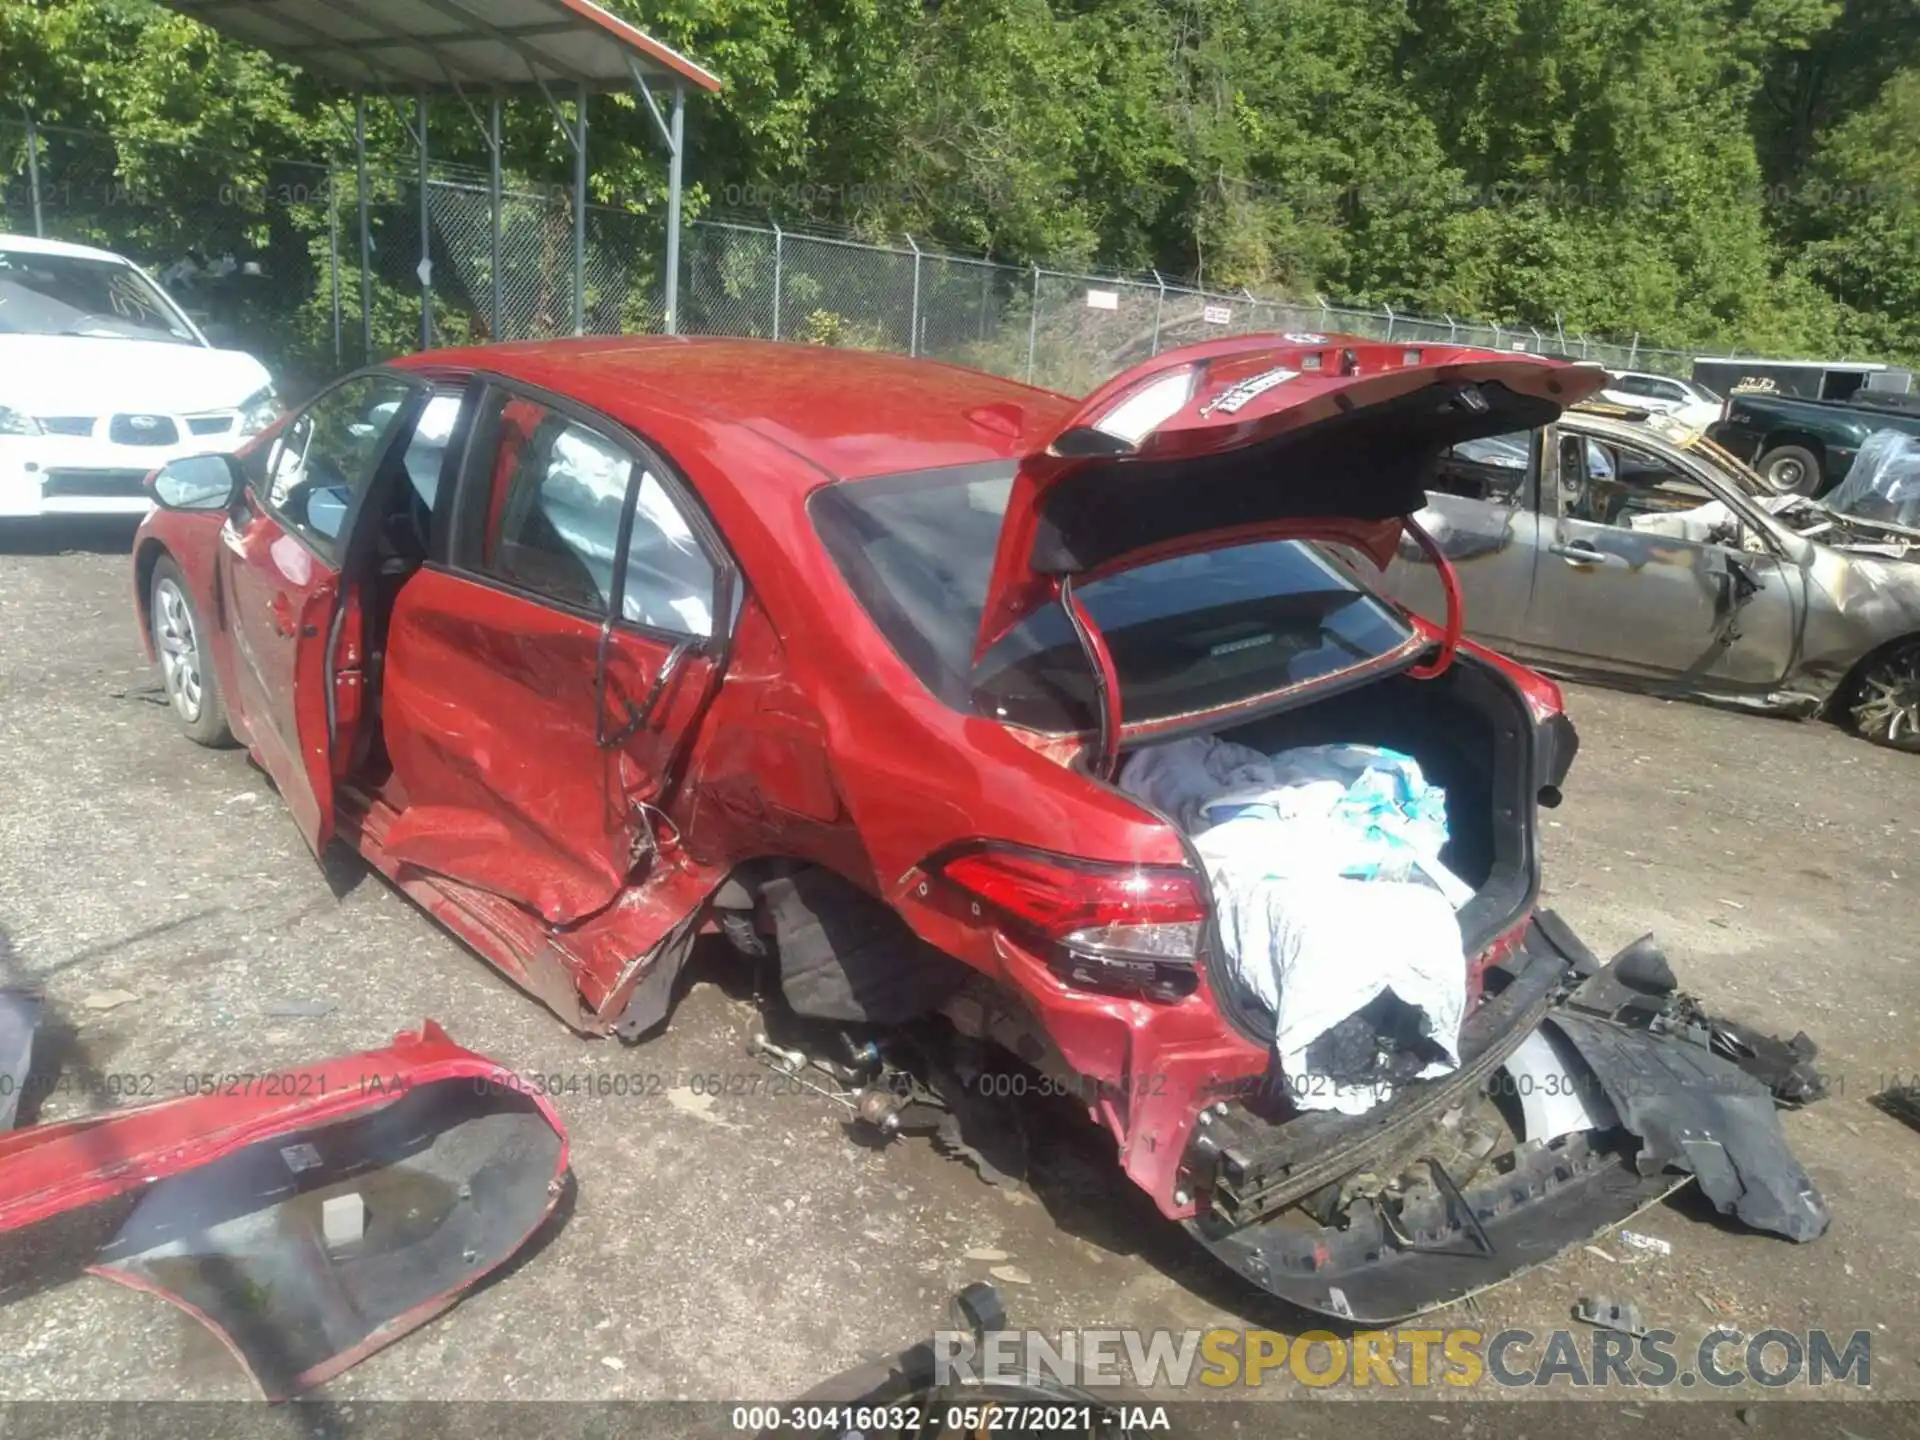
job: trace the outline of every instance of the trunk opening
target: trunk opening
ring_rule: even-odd
[[[1268,754],[1296,747],[1344,743],[1371,744],[1397,750],[1418,760],[1425,778],[1446,793],[1449,838],[1441,862],[1476,892],[1458,914],[1472,991],[1478,991],[1478,974],[1488,947],[1522,920],[1535,899],[1538,873],[1535,838],[1536,789],[1533,722],[1523,697],[1499,670],[1464,654],[1442,677],[1427,682],[1402,673],[1349,689],[1302,707],[1206,732]],[[1217,936],[1208,946],[1208,978],[1229,1019],[1251,1037],[1265,1043],[1273,1039],[1273,1018],[1222,962]]]

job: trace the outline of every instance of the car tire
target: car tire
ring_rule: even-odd
[[[1855,729],[1864,739],[1908,753],[1920,753],[1920,639],[1893,646],[1868,661],[1855,683],[1848,708]]]
[[[1777,495],[1814,496],[1822,487],[1823,476],[1819,457],[1805,447],[1784,444],[1769,451],[1757,462],[1756,468],[1767,485]]]
[[[215,748],[228,746],[234,741],[206,639],[206,633],[182,573],[171,558],[161,558],[153,568],[149,598],[149,616],[154,649],[160,663],[162,684],[169,704],[185,735],[196,743]]]

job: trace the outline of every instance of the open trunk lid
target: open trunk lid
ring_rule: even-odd
[[[975,651],[976,661],[1021,620],[1057,598],[1063,579],[1078,583],[1155,560],[1264,539],[1322,539],[1350,544],[1385,567],[1397,547],[1404,518],[1423,507],[1430,469],[1443,449],[1463,441],[1538,427],[1605,384],[1605,372],[1543,359],[1449,346],[1407,346],[1312,334],[1229,339],[1170,351],[1110,381],[1090,395],[1046,445],[1021,463],[1008,501]]]

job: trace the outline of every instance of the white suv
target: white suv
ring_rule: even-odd
[[[0,234],[0,520],[56,514],[140,514],[150,508],[143,482],[154,469],[183,455],[234,450],[281,413],[267,368],[249,353],[215,348],[151,277],[123,257],[89,247]]]

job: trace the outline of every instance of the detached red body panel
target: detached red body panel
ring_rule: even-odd
[[[272,1400],[326,1380],[432,1318],[518,1250],[545,1222],[561,1196],[568,1163],[567,1135],[557,1113],[502,1065],[462,1048],[431,1022],[382,1049],[272,1075],[206,1076],[204,1094],[0,1135],[0,1234],[6,1235],[10,1280],[43,1282],[83,1268],[169,1299],[213,1329]]]

